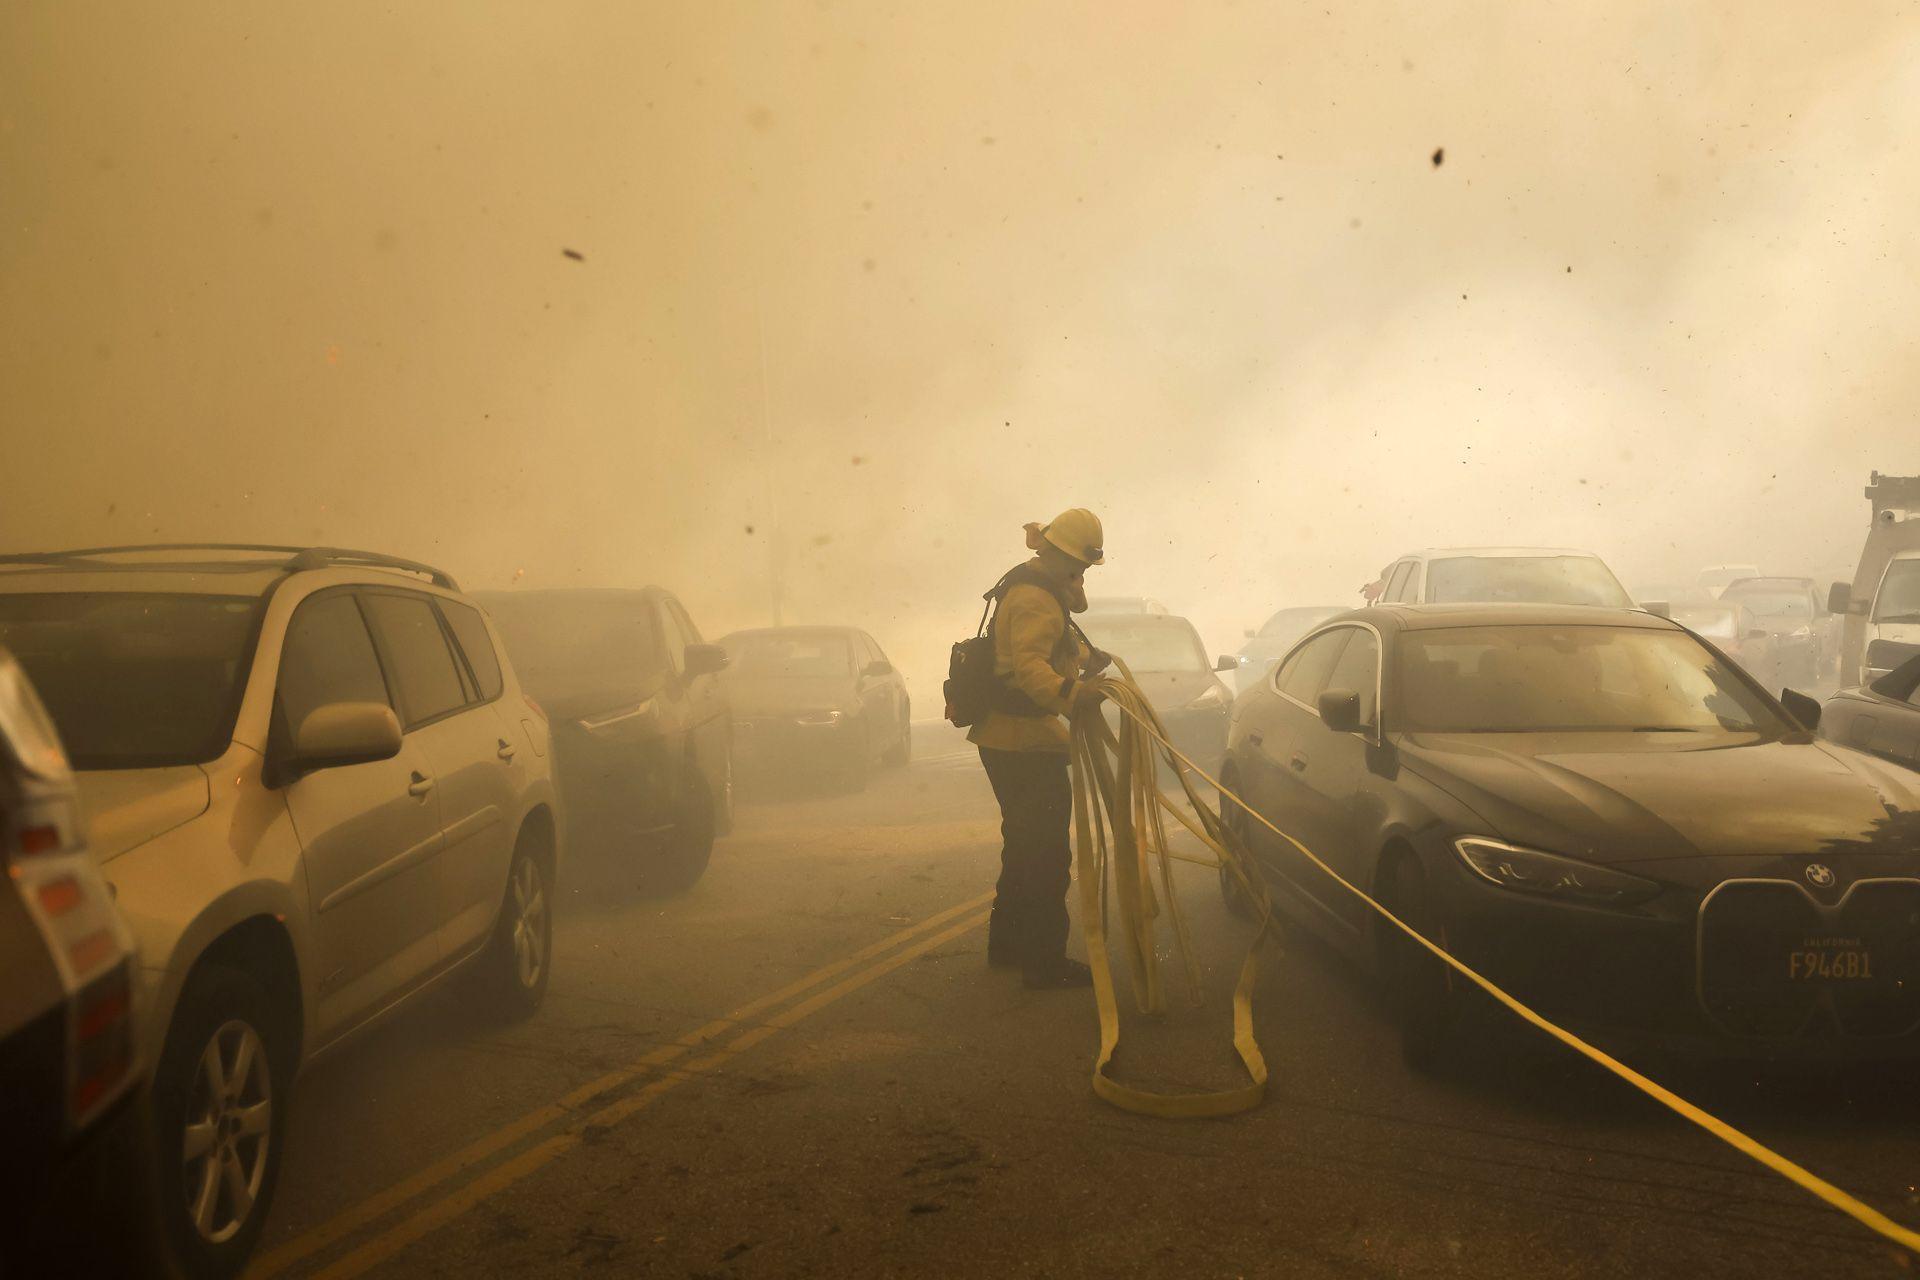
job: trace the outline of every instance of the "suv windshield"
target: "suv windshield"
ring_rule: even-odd
[[[1770,617],[1782,617],[1800,619],[1811,618],[1813,613],[1810,595],[1804,587],[1786,586],[1751,585],[1737,583],[1725,590],[1720,597],[1722,601],[1739,603],[1755,614]]]
[[[1144,672],[1194,672],[1210,670],[1204,650],[1192,626],[1182,617],[1126,617],[1086,615],[1082,621],[1083,628],[1095,644],[1125,660],[1131,669]]]
[[[1428,603],[1524,602],[1630,608],[1633,602],[1601,560],[1592,556],[1437,557],[1428,564]]]
[[[807,678],[851,676],[851,653],[847,638],[839,634],[822,632],[791,634],[755,634],[730,636],[721,642],[735,672],[754,676]]]
[[[1400,726],[1413,731],[1458,732],[1596,731],[1641,732],[1692,730],[1786,734],[1793,730],[1768,701],[1694,639],[1682,633],[1631,628],[1529,625],[1435,629],[1404,633],[1399,645]]]
[[[1874,603],[1873,621],[1880,622],[1920,623],[1920,558],[1896,560],[1889,565]]]
[[[665,663],[646,598],[636,595],[545,597],[530,594],[509,599],[485,598],[484,603],[496,621],[511,663],[526,690],[539,700],[563,703],[589,695],[649,696],[664,681]]]
[[[0,646],[12,650],[53,719],[75,769],[85,770],[155,767],[200,763],[217,757],[228,745],[245,679],[260,602],[258,598],[169,593],[65,592],[0,595]]]

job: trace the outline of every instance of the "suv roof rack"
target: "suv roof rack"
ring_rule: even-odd
[[[458,590],[457,582],[445,571],[420,562],[376,552],[330,547],[305,547],[271,544],[221,543],[169,543],[97,547],[36,553],[0,554],[0,566],[26,565],[95,570],[124,569],[130,566],[103,562],[98,557],[123,554],[162,552],[250,552],[279,554],[288,557],[279,565],[288,573],[337,566],[355,566],[389,568],[419,574],[445,589]],[[210,570],[242,568],[250,566],[227,561],[161,562],[147,567]],[[273,567],[271,561],[257,567]]]

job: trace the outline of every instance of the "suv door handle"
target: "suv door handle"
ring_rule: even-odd
[[[433,779],[416,771],[411,774],[411,782],[407,789],[409,795],[418,798],[423,798],[432,790],[435,784]]]
[[[1308,766],[1308,759],[1303,754],[1295,753],[1290,759],[1289,763],[1292,768],[1297,771],[1305,771]]]
[[[504,739],[498,739],[497,757],[504,761],[511,761],[517,751],[511,744]]]

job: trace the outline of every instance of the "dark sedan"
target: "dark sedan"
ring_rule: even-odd
[[[719,641],[731,660],[726,680],[733,710],[736,747],[743,769],[826,769],[837,771],[857,785],[864,781],[874,763],[906,764],[911,751],[911,706],[904,680],[878,645],[866,632],[846,627],[787,627],[737,631]]]
[[[1237,660],[1229,658],[1210,663],[1200,637],[1190,621],[1179,616],[1148,614],[1086,614],[1079,620],[1092,644],[1124,660],[1158,713],[1173,744],[1209,774],[1218,769],[1224,751],[1232,695],[1216,673],[1234,668]],[[1118,729],[1118,711],[1107,709],[1108,722]],[[1171,781],[1171,771],[1163,769],[1162,781]]]
[[[1302,640],[1265,683],[1236,702],[1224,782],[1394,912],[1543,1014],[1610,1038],[1757,1056],[1914,1054],[1920,1040],[1920,777],[1811,734],[1820,706],[1795,694],[1792,713],[1710,645],[1671,622],[1641,612],[1508,604],[1504,606],[1380,606],[1343,615]],[[1471,1003],[1442,967],[1294,851],[1229,805],[1228,814],[1278,887],[1282,909],[1378,969],[1387,984],[1411,1061],[1431,1063],[1458,1037]]]
[[[1910,769],[1920,770],[1920,656],[1915,657],[1867,686],[1842,691],[1827,701],[1820,723],[1821,734],[1835,742],[1867,752]]]

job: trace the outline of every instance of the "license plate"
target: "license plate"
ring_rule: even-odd
[[[1802,983],[1871,981],[1874,977],[1871,951],[1857,939],[1815,938],[1807,940],[1788,954],[1787,963],[1789,981]]]

